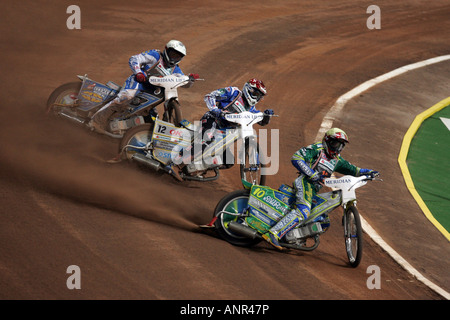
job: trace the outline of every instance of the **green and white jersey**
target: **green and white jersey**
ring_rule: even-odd
[[[294,166],[301,172],[309,176],[310,176],[316,171],[325,177],[329,177],[333,172],[337,172],[346,175],[359,176],[360,168],[343,159],[340,155],[335,158],[332,158],[327,155],[321,142],[319,142],[302,148],[295,152],[291,160]],[[312,169],[311,172],[305,172],[305,168],[299,164],[299,161],[304,161],[309,168]],[[307,167],[306,171],[308,171]]]

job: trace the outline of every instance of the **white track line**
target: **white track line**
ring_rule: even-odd
[[[438,57],[419,62],[404,66],[365,82],[346,93],[337,99],[337,100],[325,116],[322,123],[318,133],[315,141],[321,141],[324,134],[327,130],[331,128],[336,116],[340,114],[343,108],[347,102],[356,96],[374,86],[382,82],[390,79],[407,72],[411,70],[417,69],[422,67],[450,59],[450,55],[446,55]]]
[[[316,141],[320,141],[326,131],[332,128],[334,120],[339,116],[345,105],[351,99],[372,87],[380,83],[412,70],[440,62],[450,59],[450,55],[444,55],[401,67],[392,71],[365,82],[346,93],[338,98],[335,103],[330,109],[323,119],[321,126],[316,137]],[[364,230],[372,239],[376,243],[384,250],[399,264],[412,275],[446,299],[450,301],[450,293],[441,288],[426,278],[416,269],[412,266],[381,238],[381,237],[369,224],[362,216],[361,219],[362,225]]]

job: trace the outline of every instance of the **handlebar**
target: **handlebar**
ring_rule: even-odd
[[[384,181],[380,178],[378,178],[380,175],[381,174],[377,172],[377,173],[366,174],[367,179],[364,180],[370,181],[368,180],[373,181]]]
[[[220,114],[220,116],[224,117],[229,114],[239,114],[243,112],[238,113],[234,112],[230,112],[223,110]],[[274,113],[274,115],[264,114],[264,112],[262,111],[257,112],[259,113],[263,113],[264,116],[275,117],[279,117],[279,115],[275,115]],[[256,112],[255,114],[257,114]]]
[[[172,90],[179,87],[184,85],[190,82],[199,81],[204,81],[205,79],[196,78],[188,76],[189,75],[175,74],[169,74],[171,75],[157,76],[148,76],[148,80],[147,81],[152,84],[158,86],[165,87],[170,90]],[[170,87],[168,86],[172,84],[174,83],[174,85]]]
[[[356,185],[364,181],[383,181],[382,179],[378,178],[379,174],[380,173],[375,173],[377,174],[362,175],[366,177],[365,179],[361,179],[361,180],[356,182],[352,185],[350,186],[349,190],[350,190]]]
[[[187,77],[187,79],[179,83],[178,83],[173,87],[170,89],[174,89],[181,86],[186,84],[190,82],[201,81],[205,81],[205,79],[189,77],[190,76],[183,75]]]

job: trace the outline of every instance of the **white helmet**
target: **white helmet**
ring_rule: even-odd
[[[166,45],[164,51],[162,55],[164,60],[169,67],[172,67],[178,64],[186,54],[186,48],[182,42],[177,40],[170,40]]]

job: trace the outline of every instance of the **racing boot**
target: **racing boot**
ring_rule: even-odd
[[[282,248],[278,241],[283,237],[291,230],[300,224],[304,219],[303,213],[297,209],[293,209],[287,214],[274,226],[267,232],[262,236],[268,243],[280,250],[282,250]]]
[[[164,168],[165,171],[172,176],[177,180],[182,182],[183,180],[184,179],[180,176],[179,171],[177,167],[177,165],[172,162],[167,164]]]
[[[96,131],[100,133],[104,133],[107,132],[106,127],[109,118],[114,114],[116,110],[115,109],[118,104],[115,100],[113,100],[101,108],[92,116],[91,120],[88,125]]]
[[[105,129],[105,125],[98,122],[93,119],[91,119],[91,121],[87,125],[95,131],[99,133],[106,133],[107,131]]]
[[[279,245],[278,239],[276,235],[269,231],[262,235],[263,239],[264,239],[270,244],[279,250],[281,250],[283,249],[280,244]]]
[[[112,108],[106,108],[104,109],[102,108],[94,114],[92,118],[88,125],[96,131],[100,133],[104,133],[107,132],[106,128],[106,124],[108,119],[114,112],[115,111],[110,109]]]

